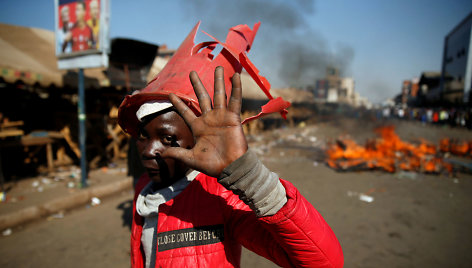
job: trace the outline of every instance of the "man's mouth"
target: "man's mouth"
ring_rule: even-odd
[[[158,169],[147,168],[147,173],[151,176],[156,176],[160,174],[160,170]]]
[[[162,157],[158,154],[159,155],[156,155],[155,159],[159,168],[159,174],[161,177],[168,178],[170,174],[169,173],[169,169],[167,164]]]

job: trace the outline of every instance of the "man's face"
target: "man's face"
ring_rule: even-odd
[[[194,147],[194,139],[191,131],[181,116],[174,111],[169,111],[162,114],[158,115],[143,126],[140,132],[140,136],[137,141],[137,145],[141,158],[142,162],[148,173],[151,180],[159,184],[160,187],[168,186],[184,176],[188,167],[181,162],[170,158],[163,158],[159,155],[168,148],[173,147],[180,147],[188,149]]]
[[[61,16],[62,22],[63,24],[67,24],[69,21],[69,11],[68,7],[64,7],[61,11]]]
[[[98,17],[99,11],[98,2],[96,1],[91,1],[89,6],[90,8],[91,17],[95,19],[99,18]]]
[[[76,7],[76,13],[77,21],[83,21],[84,19],[85,12],[84,7],[82,4],[77,4]]]

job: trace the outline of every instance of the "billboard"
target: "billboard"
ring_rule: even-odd
[[[55,25],[56,47],[56,54],[58,58],[58,65],[59,69],[106,67],[108,66],[109,40],[109,0],[55,0]]]

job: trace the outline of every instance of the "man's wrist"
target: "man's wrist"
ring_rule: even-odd
[[[249,149],[245,154],[225,168],[218,178],[218,182],[222,184],[226,188],[232,191],[239,196],[241,200],[251,207],[255,211],[258,216],[267,216],[275,214],[287,201],[285,189],[279,180],[278,175],[267,169],[257,157],[255,153]]]

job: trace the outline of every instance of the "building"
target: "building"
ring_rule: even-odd
[[[326,74],[324,79],[320,79],[315,81],[315,87],[313,91],[314,96],[318,101],[325,102],[338,102],[338,94],[337,90],[341,88],[341,82],[342,78],[339,75],[339,70],[335,68],[329,67],[326,70]]]
[[[48,30],[4,24],[0,24],[0,89],[2,93],[0,100],[0,152],[4,157],[0,157],[1,164],[0,173],[4,174],[5,178],[23,175],[34,170],[47,161],[48,170],[52,170],[57,163],[68,163],[79,160],[80,152],[76,145],[78,138],[78,119],[77,115],[78,97],[78,74],[76,70],[60,70],[57,65],[57,58],[55,52],[55,39],[54,32]],[[127,92],[144,87],[146,83],[146,76],[157,52],[159,46],[135,40],[119,38],[112,41],[108,68],[84,69],[85,104],[87,141],[87,157],[91,168],[95,164],[100,165],[125,152],[125,135],[116,126],[116,107],[120,104]],[[14,122],[16,129],[5,129],[11,125],[9,122]],[[67,160],[66,155],[71,156]]]
[[[338,95],[338,89],[336,88],[329,88],[327,92],[327,95],[326,102],[331,103],[338,103],[339,98]]]
[[[419,89],[417,96],[417,102],[419,106],[433,106],[439,104],[441,101],[441,88],[440,90],[441,72],[427,71],[429,72],[423,72],[420,77],[418,84]]]
[[[472,55],[470,52],[472,48],[472,12],[467,17],[460,22],[445,38],[441,74],[440,88],[443,101],[450,104],[470,103],[470,92],[472,88]]]
[[[315,84],[315,88],[313,90],[313,94],[315,98],[315,99],[322,100],[326,100],[328,92],[329,87],[329,83],[328,80],[321,79],[323,80],[317,80]]]
[[[338,90],[338,101],[341,103],[349,104],[353,104],[354,95],[354,81],[351,77],[347,77],[345,78],[341,78],[340,82],[341,82],[340,86]]]
[[[416,77],[411,80],[411,86],[409,95],[413,98],[416,98],[417,94],[418,96],[419,86],[419,78]]]
[[[420,79],[418,78],[414,78],[410,80],[403,80],[402,85],[401,92],[399,101],[400,103],[403,107],[410,106],[415,106],[415,102],[417,95],[418,97],[419,89],[419,83]]]
[[[402,106],[406,106],[407,104],[409,94],[411,90],[412,82],[409,80],[404,80],[402,84],[401,95],[401,99],[400,99]]]
[[[315,86],[312,90],[314,98],[319,102],[336,103],[343,104],[355,107],[362,106],[367,102],[360,97],[358,93],[355,90],[355,82],[353,78],[349,77],[341,77],[337,68],[328,67],[326,71],[326,75],[324,79],[320,79],[315,81]]]

